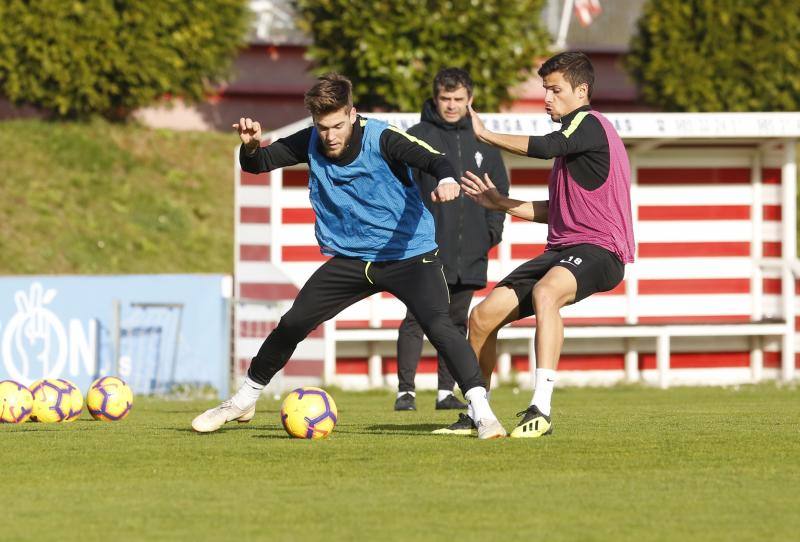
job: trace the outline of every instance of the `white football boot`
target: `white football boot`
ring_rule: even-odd
[[[479,439],[493,439],[506,437],[507,433],[506,431],[497,419],[481,419],[476,422],[477,431]]]
[[[232,421],[236,421],[240,423],[246,423],[252,420],[255,414],[255,404],[247,410],[241,410],[230,400],[226,400],[218,406],[208,410],[196,417],[192,422],[192,427],[196,432],[203,433],[213,432],[221,428],[224,424]]]

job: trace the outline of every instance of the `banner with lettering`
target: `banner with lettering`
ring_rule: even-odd
[[[131,275],[127,276],[20,276],[0,277],[0,380],[11,379],[26,384],[41,378],[64,378],[72,381],[85,392],[92,380],[102,375],[118,375],[129,383],[137,394],[168,393],[179,387],[211,387],[227,397],[229,377],[229,330],[228,301],[231,277],[220,275]]]

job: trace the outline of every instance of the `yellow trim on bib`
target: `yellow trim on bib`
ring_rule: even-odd
[[[578,127],[581,122],[588,114],[586,111],[578,112],[570,125],[567,129],[562,132],[567,139]]]

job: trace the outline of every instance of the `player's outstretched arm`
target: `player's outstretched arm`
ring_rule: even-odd
[[[311,127],[299,131],[291,135],[277,140],[265,147],[261,147],[263,137],[260,123],[250,118],[241,117],[239,122],[232,125],[233,129],[238,133],[242,144],[239,157],[242,170],[256,174],[271,171],[279,168],[308,162],[308,146],[312,131]]]
[[[510,198],[503,195],[499,192],[487,174],[482,179],[468,170],[461,179],[462,187],[466,196],[487,209],[501,211],[526,220],[547,223],[547,201],[529,202]]]
[[[260,123],[250,118],[241,117],[238,123],[232,125],[233,129],[237,131],[242,142],[245,148],[245,152],[249,155],[253,155],[260,145],[262,134]]]
[[[470,104],[469,111],[472,123],[474,133],[479,140],[512,153],[523,156],[527,156],[528,144],[529,136],[524,136],[505,134],[500,134],[493,132],[487,128]]]

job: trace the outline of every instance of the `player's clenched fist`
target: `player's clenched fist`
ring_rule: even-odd
[[[431,194],[431,200],[438,203],[451,201],[456,199],[458,197],[460,190],[459,184],[455,182],[441,182]]]
[[[259,147],[262,137],[262,135],[260,123],[250,118],[241,117],[239,122],[232,125],[233,128],[238,131],[241,141],[247,148],[247,150],[251,152]]]

